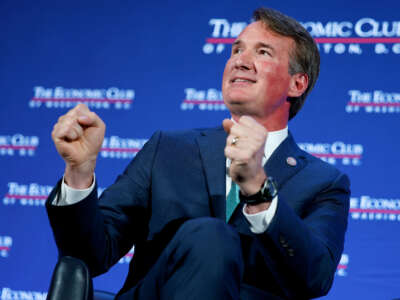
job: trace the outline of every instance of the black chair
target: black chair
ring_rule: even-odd
[[[92,280],[86,265],[82,260],[68,256],[64,256],[59,259],[53,273],[47,298],[49,300],[110,300],[115,298],[115,294],[108,292],[98,290],[94,291],[93,288]]]

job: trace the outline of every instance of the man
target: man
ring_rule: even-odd
[[[60,118],[52,133],[57,150],[66,162],[64,177],[50,195],[46,205],[60,254],[82,258],[88,265],[92,275],[103,273],[135,244],[135,256],[131,264],[127,279],[117,299],[268,299],[307,299],[327,294],[343,249],[349,202],[349,179],[333,167],[313,157],[299,149],[287,129],[288,120],[297,113],[316,80],[319,68],[319,54],[314,41],[303,27],[294,20],[272,9],[258,9],[254,14],[255,22],[246,27],[233,44],[231,56],[225,67],[222,86],[224,101],[233,118],[222,122],[225,132],[221,128],[180,132],[158,132],[153,136],[114,184],[106,190],[97,202],[94,174],[97,155],[102,143],[105,127],[100,118],[83,105],[79,105]]]

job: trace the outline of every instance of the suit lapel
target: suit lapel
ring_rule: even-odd
[[[210,198],[209,202],[211,215],[212,216],[225,220],[226,191],[225,173],[226,175],[226,166],[224,152],[226,138],[226,134],[221,127],[220,129],[203,131],[197,139],[197,142],[199,146],[200,154],[202,161]]]
[[[264,167],[267,176],[272,176],[275,180],[277,182],[278,190],[293,176],[306,166],[306,161],[305,157],[303,153],[297,145],[294,140],[290,132],[288,136],[273,153],[267,162]],[[291,164],[287,161],[291,159]]]

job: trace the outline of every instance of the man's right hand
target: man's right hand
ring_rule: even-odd
[[[79,104],[64,115],[59,118],[52,131],[52,138],[59,153],[66,163],[66,167],[64,177],[65,182],[72,188],[81,189],[88,188],[92,182],[97,156],[99,152],[104,138],[105,128],[105,124],[95,113],[90,111],[87,106],[83,104]]]

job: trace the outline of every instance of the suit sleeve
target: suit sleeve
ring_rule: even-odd
[[[151,173],[160,138],[160,133],[155,133],[127,167],[122,175],[117,178],[116,182],[103,192],[101,198],[97,198],[97,187],[83,200],[75,204],[66,206],[55,206],[51,204],[54,198],[60,191],[61,180],[51,193],[46,203],[46,208],[60,256],[68,255],[79,258],[86,262],[92,275],[95,276],[105,272],[123,256],[138,241],[145,239],[148,229]]]
[[[334,274],[342,253],[349,209],[349,199],[350,193],[348,176],[337,172],[326,188],[316,193],[306,206],[303,213],[299,216],[288,204],[287,200],[280,194],[276,213],[266,232],[257,236],[262,245],[263,250],[266,255],[269,267],[274,272],[278,274],[277,278],[286,278],[280,282],[285,291],[295,291],[291,297],[297,299],[318,297],[327,294],[332,284]]]

